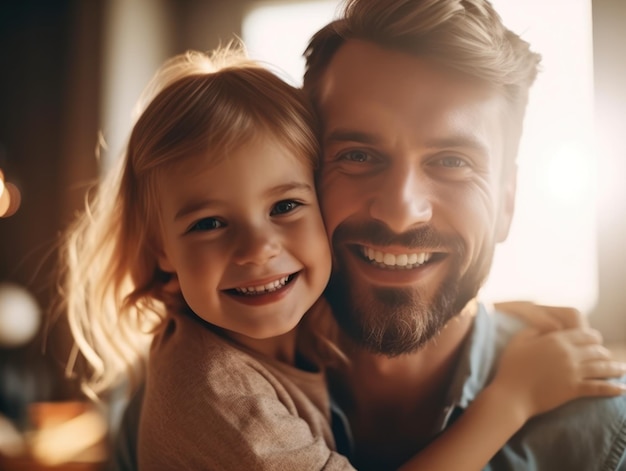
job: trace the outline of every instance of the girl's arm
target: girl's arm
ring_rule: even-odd
[[[509,301],[494,303],[495,310],[517,318],[536,330],[545,333],[556,330],[583,328],[589,327],[587,319],[581,312],[574,308],[570,307],[539,305],[532,302],[524,301]]]
[[[597,332],[587,329],[571,329],[542,334],[530,329],[515,336],[503,353],[495,378],[453,424],[427,447],[402,467],[401,471],[422,470],[436,471],[440,470],[461,469],[470,471],[483,469],[491,458],[526,421],[535,415],[548,411],[573,399],[585,396],[608,397],[626,393],[626,385],[610,382],[606,379],[622,376],[626,371],[626,365],[611,360],[609,351],[601,345],[601,338]]]

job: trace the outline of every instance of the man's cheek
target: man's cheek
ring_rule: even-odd
[[[319,190],[320,196],[320,205],[323,218],[326,225],[326,230],[330,237],[339,223],[344,218],[344,214],[349,206],[349,201],[343,191],[337,191],[335,186],[321,186]]]

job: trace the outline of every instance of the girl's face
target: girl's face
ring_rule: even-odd
[[[312,168],[274,140],[264,136],[258,136],[235,150],[215,165],[210,154],[187,159],[170,171],[163,172],[160,182],[163,249],[159,259],[160,269],[176,274],[184,298],[193,311],[204,320],[235,333],[257,339],[277,336],[293,329],[304,314],[321,294],[329,278],[331,263],[329,247],[316,196]]]

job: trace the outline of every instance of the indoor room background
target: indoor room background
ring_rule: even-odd
[[[304,63],[301,56],[309,36],[334,16],[338,1],[286,0],[28,0],[3,3],[0,7],[0,279],[0,413],[12,419],[19,430],[33,425],[30,405],[44,401],[74,401],[83,399],[76,380],[65,376],[64,370],[71,348],[67,327],[61,322],[49,323],[56,289],[56,246],[61,232],[83,204],[86,190],[119,154],[131,127],[133,107],[144,85],[164,59],[189,49],[205,51],[236,38],[243,39],[251,56],[270,63],[287,81],[300,85]],[[486,300],[525,299],[540,303],[570,305],[582,311],[617,352],[623,352],[626,341],[626,178],[626,0],[497,0],[493,2],[508,26],[530,42],[543,56],[542,72],[532,91],[519,158],[518,202],[510,239],[497,250],[492,273],[482,293]],[[16,312],[21,321],[11,325]]]

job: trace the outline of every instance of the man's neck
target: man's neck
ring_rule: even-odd
[[[441,332],[419,351],[391,358],[359,349],[350,353],[351,366],[348,375],[352,390],[355,394],[355,399],[361,399],[370,405],[388,402],[400,406],[404,403],[414,408],[421,398],[426,399],[431,391],[437,391],[446,386],[450,375],[455,366],[459,351],[472,323],[472,317],[468,315],[460,315],[450,321]],[[429,404],[421,404],[427,408]]]
[[[417,444],[425,445],[434,434],[443,410],[445,400],[464,340],[471,328],[474,310],[470,309],[451,320],[440,333],[423,348],[417,352],[392,358],[371,353],[358,349],[350,353],[350,367],[339,375],[331,375],[332,386],[337,394],[335,399],[349,419],[356,444],[357,464],[370,462],[373,457],[383,458],[387,455],[401,458],[405,452],[413,455]]]

